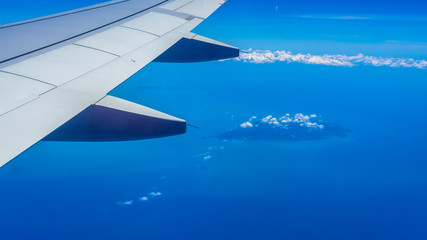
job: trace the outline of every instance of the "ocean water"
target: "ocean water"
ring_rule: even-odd
[[[230,60],[222,62],[187,64],[152,63],[110,94],[180,117],[201,128],[189,128],[186,135],[144,141],[109,143],[69,143],[41,142],[0,170],[0,239],[295,239],[358,239],[427,239],[427,151],[427,93],[427,69],[364,66],[342,67],[288,63],[254,64]],[[220,11],[196,31],[246,49],[284,49],[316,54],[326,53],[335,46],[344,54],[357,54],[360,49],[379,56],[425,57],[423,25],[417,21],[410,32],[404,23],[394,30],[410,33],[398,35],[418,43],[384,43],[394,22],[371,22],[349,21],[348,26],[363,25],[370,29],[380,29],[385,34],[379,35],[372,30],[353,31],[363,37],[349,40],[320,39],[317,34],[300,35],[314,27],[311,20],[292,20],[288,26],[264,24],[254,25],[253,32],[240,28],[239,23],[227,25],[228,16],[236,9],[232,6]],[[299,113],[319,116],[326,122],[338,125],[350,131],[346,137],[331,137],[319,140],[279,141],[269,139],[247,140],[225,140],[216,137],[237,128],[253,116],[259,117],[293,115]],[[316,20],[318,25],[339,35],[345,26],[343,22]],[[286,40],[289,28],[302,42]],[[273,36],[266,26],[275,27],[281,31]]]
[[[202,129],[190,129],[186,135],[156,140],[118,143],[40,143],[1,171],[1,223],[6,239],[59,239],[91,238],[124,239],[143,237],[154,239],[358,239],[421,239],[426,236],[426,156],[426,88],[424,71],[373,67],[347,68],[293,64],[250,65],[243,63],[230,61],[221,63],[179,65],[153,64],[115,91],[115,95],[182,117]],[[214,137],[239,125],[253,115],[296,113],[317,114],[352,131],[348,137],[313,141],[286,142],[274,141],[223,141]],[[162,192],[161,196],[142,202],[137,199],[152,192]],[[134,200],[133,205],[120,205],[116,202]],[[233,77],[228,74],[233,71],[240,72]],[[265,73],[281,77],[263,77]]]

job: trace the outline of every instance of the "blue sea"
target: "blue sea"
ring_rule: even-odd
[[[340,240],[427,240],[427,69],[412,67],[395,67],[358,64],[352,67],[308,64],[296,62],[253,63],[233,60],[218,62],[186,64],[152,63],[115,90],[111,94],[167,113],[186,120],[201,129],[189,127],[186,135],[143,141],[103,143],[79,143],[41,142],[0,170],[0,239],[10,240],[19,239],[193,239]],[[306,54],[342,54],[352,56],[360,53],[378,57],[427,59],[427,22],[421,9],[403,8],[401,15],[397,6],[384,9],[380,3],[370,8],[358,5],[351,14],[342,10],[352,6],[314,11],[319,2],[307,10],[295,3],[288,6],[285,1],[232,1],[222,8],[194,31],[244,49],[282,50]],[[345,136],[283,141],[266,137],[229,139],[217,138],[222,134],[238,129],[253,116],[260,118],[299,114],[317,116],[322,122],[337,125],[349,131]],[[87,5],[92,1],[62,4],[51,1],[50,7],[19,15],[0,18],[2,23]],[[17,3],[10,3],[11,12],[19,12]],[[277,134],[293,134],[286,130]]]

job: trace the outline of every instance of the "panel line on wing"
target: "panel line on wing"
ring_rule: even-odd
[[[99,49],[99,48],[92,47],[84,45],[83,45],[76,43],[72,43],[72,45],[73,45],[86,48],[98,51],[112,55],[118,57],[120,57],[120,55],[114,54],[114,53]]]
[[[194,2],[194,0],[175,0],[160,7],[161,9],[165,9],[173,11],[175,11],[180,8],[186,5],[192,3],[190,2]]]
[[[52,51],[7,67],[3,69],[4,71],[22,75],[31,78],[37,79],[58,86],[63,84],[87,73],[119,57],[106,53],[100,51],[71,44]]]
[[[166,32],[162,35],[161,36],[151,33],[149,34],[155,35],[153,36],[161,37],[167,34],[176,30],[177,29],[178,29],[184,25],[185,25],[185,23],[183,24],[178,26]],[[192,20],[183,19],[187,21],[187,23],[194,19],[197,19],[195,18],[191,19]],[[137,30],[139,29],[135,29],[124,26],[121,27],[123,27],[135,30]],[[140,31],[145,33],[150,33],[148,32],[141,30]],[[182,33],[185,34],[189,34],[187,33]],[[203,20],[202,18],[201,20]]]
[[[157,35],[153,33],[149,32],[139,29],[134,28],[132,27],[121,25],[119,27],[125,28],[137,31],[142,32],[153,35],[153,36],[160,37],[160,35]]]
[[[48,82],[43,81],[38,79],[33,78],[19,74],[11,72],[5,71],[0,69],[0,72],[3,73],[4,73],[20,77],[35,81],[45,84],[49,85],[53,87],[57,87],[57,86]]]
[[[57,87],[47,83],[42,82],[22,76],[2,71],[0,71],[0,116],[1,116],[18,108],[23,105],[36,99],[41,95]]]
[[[196,0],[193,0],[189,2],[173,10],[176,11],[177,11],[182,8],[194,2]]]
[[[116,27],[81,40],[75,43],[75,44],[92,48],[97,49],[120,56],[123,56],[132,51],[158,38],[159,37],[150,33],[144,32],[134,29],[126,28],[119,26]]]
[[[129,21],[120,26],[124,26],[142,30],[158,35],[162,36],[171,31],[188,22],[188,21],[182,18],[168,14],[160,13],[152,11],[142,16]]]

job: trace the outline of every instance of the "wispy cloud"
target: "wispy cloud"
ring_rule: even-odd
[[[287,15],[286,18],[297,19],[320,20],[326,20],[349,21],[388,21],[411,22],[423,22],[427,21],[427,17],[420,15],[394,15],[390,14],[372,15],[345,15],[317,14],[313,14],[309,15],[305,14],[306,15]]]
[[[344,15],[293,15],[292,18],[314,19],[317,20],[374,20],[375,18],[371,16],[362,16]]]
[[[162,193],[160,192],[153,192],[149,193],[149,196],[154,197],[158,197],[162,195]]]
[[[155,191],[152,190],[152,192],[148,192],[142,195],[141,195],[134,200],[118,201],[116,203],[117,205],[122,206],[132,206],[140,204],[146,203],[155,199],[159,198],[164,195],[163,193],[155,190]],[[165,183],[167,182],[166,179],[168,178],[165,176],[161,176],[160,179],[161,180]],[[157,189],[157,187],[152,187],[151,189]]]
[[[224,146],[212,146],[208,148],[207,148],[206,152],[202,154],[196,155],[196,157],[201,158],[203,162],[206,162],[212,160],[215,154],[224,150]]]
[[[137,199],[141,202],[146,202],[150,200],[150,198],[154,198],[159,197],[163,195],[161,192],[152,192],[150,193],[149,193],[145,196],[140,197]]]
[[[223,152],[225,149],[226,148],[222,145],[213,145],[215,146],[211,146],[204,149],[204,153],[196,155],[194,157],[200,160],[198,165],[196,166],[200,169],[204,171],[208,169],[211,161],[221,158],[223,156]]]
[[[130,201],[119,201],[118,200],[117,205],[129,205],[127,206],[132,205],[133,205],[134,201],[132,200],[128,200]]]
[[[408,68],[427,69],[427,60],[416,60],[412,58],[386,58],[382,57],[368,56],[361,54],[355,56],[341,55],[328,55],[294,54],[288,51],[254,50],[250,49],[247,51],[242,52],[239,58],[235,60],[251,63],[273,63],[278,62],[293,63],[293,62],[306,64],[335,66],[348,67],[353,67],[362,65],[379,67],[381,66],[385,66],[397,68],[401,67],[404,68]]]

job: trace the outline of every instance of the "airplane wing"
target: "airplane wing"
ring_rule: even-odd
[[[194,62],[216,60],[236,57],[240,54],[237,48],[195,34],[190,32],[225,2],[221,0],[118,0],[49,16],[0,26],[0,168],[40,140],[64,141],[115,141],[144,139],[167,136],[184,133],[187,129],[185,121],[140,105],[108,95],[108,93],[151,62]]]

